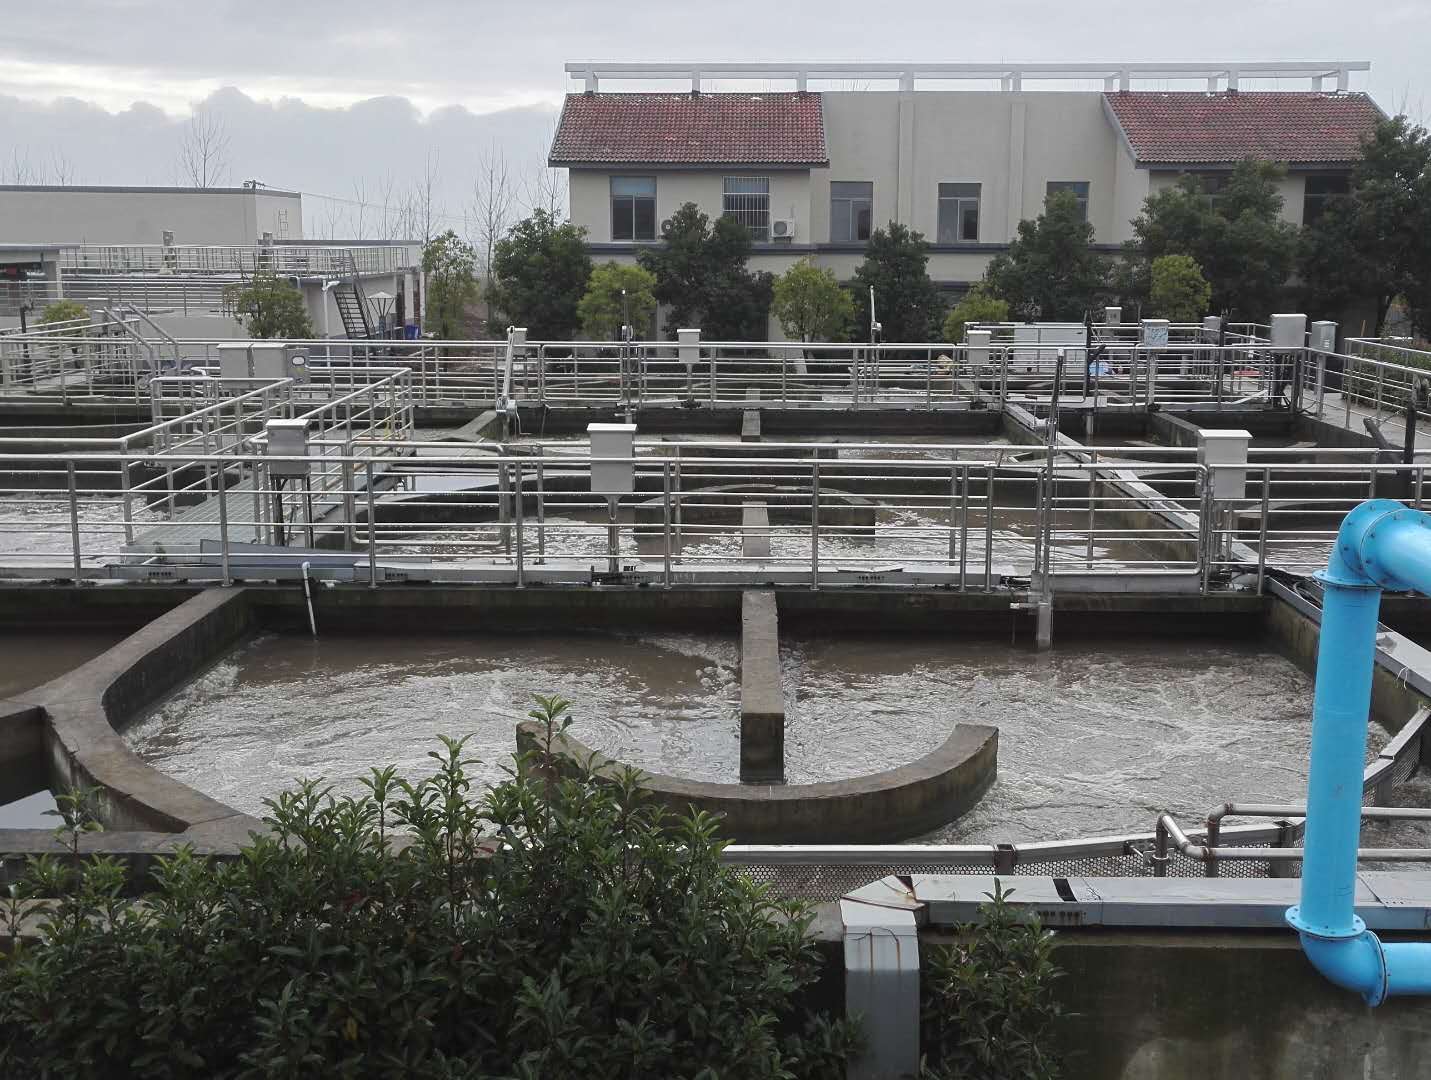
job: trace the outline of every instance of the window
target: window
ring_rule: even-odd
[[[1222,199],[1231,180],[1231,173],[1201,173],[1196,175],[1199,186],[1207,197],[1210,205],[1215,208]]]
[[[630,177],[612,176],[611,181],[612,229],[612,239],[616,241],[649,241],[656,239],[656,214],[655,207],[656,181],[654,177]]]
[[[831,182],[831,242],[860,242],[869,240],[872,221],[872,182]]]
[[[1046,195],[1050,196],[1060,191],[1067,191],[1072,193],[1076,198],[1082,218],[1086,221],[1088,216],[1088,204],[1090,183],[1086,181],[1050,181],[1047,185]]]
[[[1305,189],[1303,207],[1303,225],[1311,224],[1331,205],[1336,198],[1350,193],[1349,176],[1344,174],[1332,175],[1308,175],[1305,180]]]
[[[732,217],[748,229],[754,242],[766,242],[769,238],[770,208],[769,179],[765,177],[725,177],[724,183],[722,215]]]
[[[980,190],[979,183],[939,183],[938,191],[937,242],[944,244],[978,241]]]

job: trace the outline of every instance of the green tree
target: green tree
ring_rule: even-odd
[[[225,299],[228,306],[244,324],[250,336],[257,339],[283,338],[288,339],[307,339],[315,336],[302,292],[290,281],[263,270],[245,284],[228,286],[225,291]]]
[[[640,266],[619,264],[613,261],[598,266],[592,271],[587,288],[578,305],[578,312],[583,336],[590,341],[610,341],[619,338],[620,328],[628,317],[638,337],[643,337],[655,314],[657,306],[654,294],[655,276]]]
[[[908,341],[925,342],[933,340],[938,332],[945,305],[939,290],[927,274],[928,245],[921,233],[911,231],[907,226],[892,221],[884,228],[874,230],[867,243],[865,258],[855,272],[851,286],[857,321],[851,330],[851,340],[866,341],[870,319],[870,286],[874,288],[876,315],[882,327],[884,341]]]
[[[928,978],[922,981],[923,1047],[929,1059],[921,1071],[922,1080],[1057,1080],[1062,1065],[1053,1043],[1065,1012],[1055,992],[1055,983],[1063,974],[1054,961],[1054,935],[1033,915],[1025,915],[1007,901],[1012,892],[996,886],[980,906],[978,923],[957,928],[957,944],[932,949]]]
[[[1374,336],[1381,336],[1389,309],[1398,296],[1406,299],[1419,332],[1431,334],[1431,135],[1400,116],[1381,121],[1363,146],[1362,157],[1354,168],[1347,197],[1334,198],[1315,221],[1303,228],[1298,262],[1305,303],[1310,310],[1336,312],[1359,300],[1370,299],[1375,305]]]
[[[1251,320],[1262,320],[1272,311],[1294,267],[1297,245],[1297,229],[1280,218],[1283,201],[1276,185],[1286,171],[1271,162],[1249,159],[1239,162],[1217,196],[1210,196],[1200,178],[1185,174],[1172,186],[1147,197],[1140,215],[1132,223],[1134,238],[1125,248],[1125,257],[1132,262],[1124,280],[1135,283],[1139,296],[1122,295],[1125,302],[1146,298],[1151,287],[1151,263],[1169,253],[1189,255],[1196,261],[1211,287],[1211,307]]]
[[[493,246],[492,273],[487,296],[490,311],[489,328],[495,334],[503,334],[507,325],[526,326],[530,339],[554,341],[575,339],[581,319],[577,309],[592,274],[592,263],[585,246],[586,230],[569,222],[561,222],[546,210],[539,209],[515,225]]]
[[[72,299],[60,299],[47,305],[40,316],[39,323],[44,324],[51,324],[83,320],[88,321],[89,313],[84,304]]]
[[[708,341],[764,340],[768,335],[768,318],[773,292],[773,277],[766,272],[752,273],[745,267],[752,243],[748,229],[731,217],[722,217],[713,222],[693,202],[680,206],[663,231],[664,244],[638,252],[638,263],[656,277],[655,298],[669,309],[664,329],[668,337],[674,340],[678,327],[699,327]]]
[[[1149,309],[1150,317],[1185,323],[1198,321],[1207,311],[1212,289],[1194,259],[1186,255],[1164,255],[1152,261]]]
[[[644,797],[637,776],[557,778],[545,754],[565,721],[566,701],[540,698],[534,716],[545,725],[544,746],[520,761],[515,776],[478,796],[461,741],[445,739],[432,776],[408,781],[392,767],[372,770],[362,797],[335,797],[323,783],[308,782],[270,802],[267,824],[231,862],[211,862],[182,847],[155,862],[152,891],[129,900],[124,865],[111,857],[36,859],[18,898],[0,901],[0,925],[12,928],[8,952],[0,952],[0,1074],[9,1077],[162,1077],[168,1080],[255,1080],[262,1077],[430,1077],[451,1080],[721,1076],[733,1080],[818,1080],[843,1074],[851,1032],[799,1003],[821,969],[808,908],[773,896],[721,862],[713,818],[669,815]],[[12,932],[29,898],[43,896],[39,944],[15,942]]]
[[[472,247],[450,229],[428,241],[423,247],[422,264],[427,290],[425,329],[439,339],[459,339],[465,336],[466,310],[478,297],[475,254]]]
[[[787,336],[805,342],[843,340],[853,315],[854,305],[848,291],[842,288],[831,270],[815,267],[809,259],[801,259],[773,282],[773,310]]]
[[[989,295],[985,284],[981,282],[974,285],[949,312],[943,324],[943,334],[945,341],[956,344],[963,341],[966,323],[999,323],[1009,320],[1010,309],[1007,301]]]
[[[982,281],[987,292],[1008,302],[1011,312],[1021,320],[1080,321],[1107,291],[1109,275],[1107,260],[1092,249],[1093,227],[1088,223],[1073,193],[1059,190],[1047,196],[1043,213],[1037,219],[1021,221],[1008,252],[992,259]]]

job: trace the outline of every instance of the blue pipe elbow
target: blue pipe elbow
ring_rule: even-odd
[[[1382,1003],[1390,992],[1386,949],[1374,933],[1363,929],[1353,937],[1325,938],[1302,932],[1300,938],[1303,951],[1316,969],[1333,984],[1359,994],[1367,1005],[1374,1007]]]

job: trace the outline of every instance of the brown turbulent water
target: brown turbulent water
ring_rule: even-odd
[[[791,783],[843,778],[899,765],[932,750],[963,720],[1000,728],[1000,771],[995,787],[969,816],[925,839],[952,842],[1026,841],[1150,829],[1157,811],[1168,809],[1195,819],[1226,798],[1282,802],[1303,797],[1311,681],[1290,662],[1254,642],[1066,641],[1042,657],[1023,646],[959,639],[845,637],[787,641],[781,657],[788,704],[787,769]],[[708,634],[324,637],[265,635],[243,646],[135,725],[126,735],[146,761],[249,813],[298,776],[326,776],[343,791],[359,791],[356,778],[371,765],[396,763],[413,775],[426,771],[436,734],[468,735],[482,781],[497,782],[510,762],[513,726],[529,709],[531,692],[560,693],[575,701],[573,733],[597,748],[652,770],[730,782],[737,770],[739,687],[736,639]]]

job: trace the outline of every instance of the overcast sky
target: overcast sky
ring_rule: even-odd
[[[562,63],[572,59],[832,59],[1043,60],[1364,59],[1372,62],[1371,76],[1355,76],[1354,89],[1367,89],[1387,112],[1407,111],[1424,122],[1431,84],[1424,58],[1431,46],[1431,0],[1204,0],[1173,3],[925,0],[744,4],[631,0],[609,5],[571,0],[341,0],[72,0],[46,5],[10,2],[0,32],[0,181],[53,180],[57,167],[74,183],[174,183],[185,118],[197,107],[219,117],[229,133],[228,177],[373,203],[384,187],[409,188],[434,161],[442,211],[458,227],[481,155],[498,148],[518,175],[538,168],[566,83]],[[320,235],[353,205],[304,200],[309,235]]]

